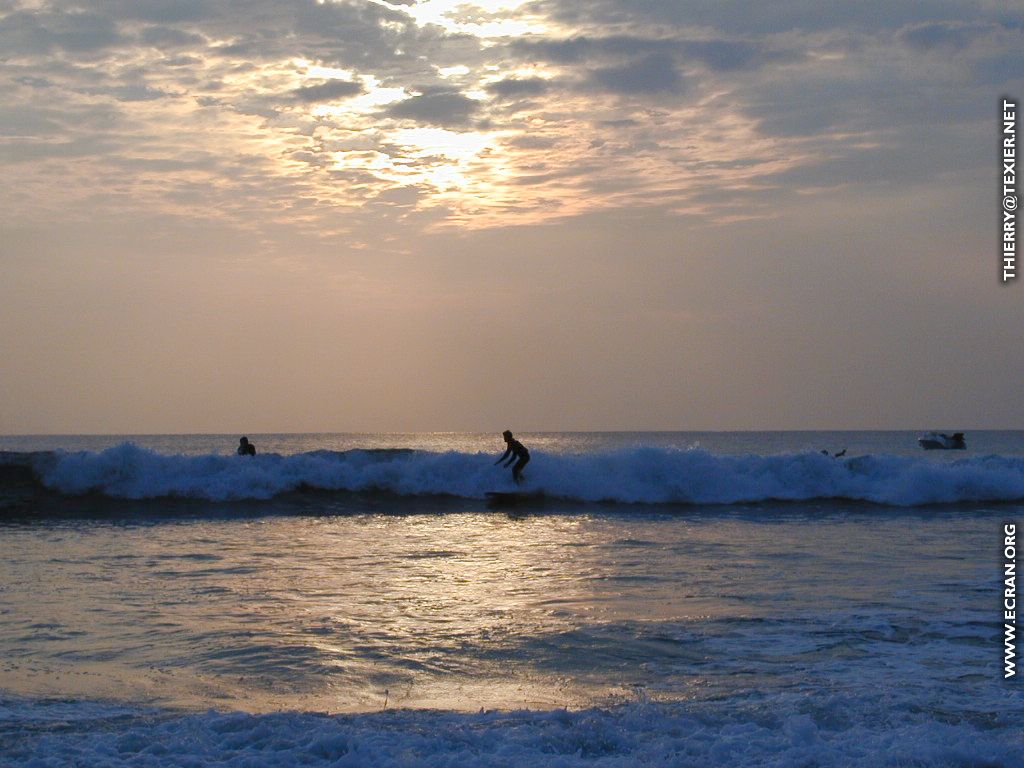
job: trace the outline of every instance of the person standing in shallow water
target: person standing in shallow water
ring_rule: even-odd
[[[508,461],[502,466],[507,467],[515,462],[512,471],[514,481],[520,485],[523,481],[522,470],[530,460],[530,456],[528,450],[517,440],[513,436],[511,431],[507,430],[503,433],[503,437],[507,445],[506,451],[494,464],[501,464],[508,457]]]
[[[256,456],[256,451],[255,446],[251,444],[246,436],[242,436],[236,453],[240,456]]]

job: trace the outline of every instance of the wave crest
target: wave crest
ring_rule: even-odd
[[[1024,458],[996,456],[966,458],[947,463],[918,458],[879,455],[837,460],[814,452],[776,455],[722,456],[699,449],[636,448],[596,454],[533,454],[524,490],[573,501],[669,504],[722,504],[779,500],[845,499],[904,506],[971,501],[1014,501],[1024,499]],[[319,451],[292,455],[263,454],[253,458],[218,455],[190,456],[159,454],[128,443],[102,451],[52,454],[35,469],[40,480],[46,487],[64,494],[98,493],[112,497],[135,499],[174,497],[217,501],[271,498],[280,494],[305,489],[358,492],[381,491],[407,496],[438,495],[481,498],[489,491],[512,490],[509,472],[494,466],[491,454],[400,450]]]

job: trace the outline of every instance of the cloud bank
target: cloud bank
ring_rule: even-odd
[[[768,11],[745,3],[595,2],[583,7],[554,0],[497,6],[495,10],[448,7],[436,0],[420,4],[256,0],[241,15],[228,0],[174,2],[6,2],[0,12],[0,115],[4,115],[0,154],[8,178],[2,201],[18,217],[40,217],[59,212],[118,216],[133,204],[174,214],[282,221],[295,205],[308,207],[307,224],[335,234],[382,213],[363,211],[369,202],[407,190],[424,226],[486,227],[560,219],[607,208],[652,204],[678,214],[730,218],[768,215],[762,197],[769,189],[788,196],[840,184],[871,184],[870,168],[911,149],[922,124],[956,126],[959,135],[980,136],[986,116],[974,112],[971,88],[1013,86],[1024,67],[1021,14],[966,2],[809,7],[793,2]],[[911,174],[917,182],[963,171],[972,161],[936,142],[934,154]]]

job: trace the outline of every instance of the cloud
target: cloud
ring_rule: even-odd
[[[54,136],[60,134],[63,130],[60,111],[40,105],[25,106],[10,104],[0,104],[0,135],[4,138]]]
[[[601,68],[594,70],[589,79],[590,83],[604,91],[621,94],[639,94],[680,93],[685,90],[685,83],[677,70],[673,58],[666,54],[653,54],[622,66]]]
[[[29,164],[43,160],[72,158],[76,159],[96,157],[116,150],[116,145],[109,139],[94,137],[56,142],[41,142],[34,140],[20,140],[0,142],[0,163],[17,164]]]
[[[139,20],[164,24],[173,24],[185,22],[195,22],[215,18],[225,5],[214,0],[175,0],[171,3],[164,0],[102,0],[93,4],[113,17],[129,20]]]
[[[805,53],[790,46],[773,46],[764,41],[736,40],[720,38],[693,39],[690,35],[671,37],[649,37],[625,34],[601,37],[580,36],[569,38],[528,39],[512,42],[511,49],[514,54],[526,60],[539,60],[567,65],[600,62],[608,64],[626,59],[636,59],[649,56],[674,56],[682,64],[692,64],[717,72],[749,71],[770,64],[800,61],[805,57]]]
[[[811,33],[832,30],[844,30],[850,33],[866,33],[898,29],[908,24],[962,20],[979,14],[979,5],[971,0],[934,0],[924,3],[913,0],[864,0],[855,3],[812,0],[786,0],[774,3],[753,3],[748,0],[690,0],[686,3],[649,0],[591,0],[585,4],[569,0],[535,0],[533,10],[575,28],[629,27],[636,29],[664,29],[668,26],[689,30],[710,29],[733,35],[773,35],[792,32]],[[1021,20],[1022,12],[1003,11],[1003,19]]]
[[[833,148],[831,154],[820,153],[815,160],[765,177],[764,183],[782,189],[863,187],[876,190],[891,188],[895,182],[906,187],[933,182],[953,172],[966,173],[984,159],[983,136],[978,136],[979,131],[968,131],[969,142],[963,129],[934,127],[906,133],[905,141],[892,141],[889,146],[864,148],[854,146]]]
[[[503,98],[525,96],[535,96],[545,94],[550,86],[549,82],[542,78],[506,78],[506,79],[491,83],[486,86],[486,91]]]
[[[453,92],[427,93],[406,99],[384,110],[384,114],[392,118],[412,120],[426,125],[447,127],[467,124],[481,105],[478,101]]]
[[[962,50],[968,46],[976,39],[992,31],[992,25],[982,24],[950,23],[946,22],[916,25],[904,28],[898,34],[898,38],[911,48],[918,51],[931,51],[937,49],[949,51],[957,51]]]
[[[161,26],[153,26],[145,29],[141,34],[138,39],[146,45],[164,50],[172,48],[198,48],[205,47],[205,38],[198,34],[184,31],[173,27]]]
[[[409,187],[399,187],[383,191],[374,198],[372,202],[378,204],[384,204],[397,207],[410,207],[415,205],[424,191],[414,185]]]
[[[328,101],[355,96],[365,92],[361,83],[335,79],[317,85],[301,87],[291,92],[298,101],[312,103]]]
[[[124,41],[113,20],[105,16],[86,12],[41,12],[35,13],[20,11],[0,18],[0,48],[10,53],[29,54],[43,53],[55,49],[61,49],[74,53],[85,53],[115,46]]]
[[[106,88],[92,89],[88,92],[100,95],[109,95],[122,102],[135,102],[152,101],[169,97],[174,95],[160,89],[147,86],[143,84],[131,84]]]
[[[597,36],[577,36],[569,38],[529,38],[512,41],[511,49],[525,59],[536,59],[550,62],[567,64],[580,63],[614,57],[630,57],[674,50],[678,47],[678,41],[673,39],[663,39],[629,35]]]
[[[242,15],[233,0],[51,0],[43,9],[3,11],[27,4],[0,4],[0,48],[6,57],[6,81],[0,78],[0,111],[39,97],[27,88],[51,88],[46,112],[19,122],[18,141],[38,132],[43,147],[7,149],[48,160],[54,179],[90,168],[89,155],[78,148],[96,147],[93,201],[106,199],[98,182],[113,153],[147,160],[109,183],[111,206],[124,205],[134,189],[147,189],[153,206],[174,185],[176,206],[186,207],[186,189],[202,189],[204,202],[223,195],[217,212],[234,217],[241,208],[285,211],[296,200],[308,201],[306,217],[327,222],[342,209],[350,222],[363,202],[415,183],[421,191],[417,206],[474,227],[501,221],[501,211],[531,212],[537,219],[645,203],[680,210],[698,197],[697,184],[713,184],[721,193],[700,210],[709,217],[754,196],[759,182],[809,189],[832,183],[829,174],[846,173],[855,184],[876,178],[838,160],[853,156],[874,174],[928,121],[978,122],[971,84],[1012,81],[1022,55],[1016,14],[942,0],[927,10],[896,0],[889,14],[878,1],[812,8],[809,0],[787,2],[769,10],[728,0],[663,3],[646,0],[594,0],[585,8],[559,0],[535,0],[527,12],[560,32],[483,39],[436,24],[419,26],[401,3],[249,0]],[[398,141],[393,134],[411,125],[475,133],[438,147]],[[200,141],[226,160],[216,171],[181,161]],[[482,13],[464,8],[457,16],[467,22],[514,20],[516,10]],[[438,71],[457,66],[462,74],[445,80]],[[245,175],[223,172],[236,158]],[[338,109],[317,110],[315,105],[333,100]],[[48,194],[60,196],[63,188],[55,181]],[[60,167],[61,156],[78,160]]]
[[[969,66],[972,77],[980,84],[1005,88],[1009,87],[1014,89],[1014,95],[1024,90],[1024,43],[1022,39],[1018,45],[1010,47],[995,48],[980,55],[970,62]]]
[[[509,138],[502,142],[509,146],[525,149],[539,149],[546,150],[557,146],[559,141],[558,137],[548,136],[547,137],[524,134]]]
[[[680,48],[685,57],[696,59],[712,71],[727,72],[750,70],[774,63],[788,63],[803,60],[805,53],[789,48],[774,49],[762,43],[716,39],[708,40],[688,40],[681,43]]]

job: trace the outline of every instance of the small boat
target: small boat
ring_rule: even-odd
[[[959,450],[966,449],[966,445],[963,432],[959,432],[948,435],[944,433],[931,432],[917,439],[919,444],[924,450],[943,450],[950,449]]]

